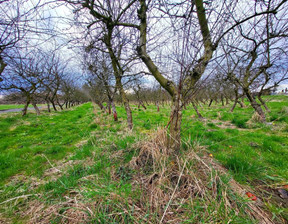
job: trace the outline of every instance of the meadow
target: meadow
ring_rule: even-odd
[[[182,134],[182,148],[177,163],[168,157],[163,146],[165,139],[165,127],[169,119],[169,104],[161,105],[159,113],[155,105],[148,105],[147,111],[132,104],[134,127],[132,131],[128,130],[125,117],[125,111],[121,104],[117,106],[119,121],[114,123],[113,116],[102,112],[88,103],[66,110],[52,113],[44,112],[39,116],[30,111],[25,118],[18,113],[10,113],[0,114],[0,223],[218,223],[259,223],[258,214],[253,217],[246,209],[260,208],[256,212],[262,212],[269,217],[271,223],[284,223],[288,221],[288,200],[279,190],[288,186],[288,96],[270,96],[265,98],[271,111],[267,116],[267,123],[258,123],[252,108],[247,103],[245,108],[236,107],[233,113],[229,112],[231,104],[224,106],[212,104],[212,106],[200,105],[199,109],[205,119],[199,120],[191,104],[183,111]],[[257,196],[257,201],[252,201],[246,194],[248,190]]]
[[[20,104],[0,104],[0,110],[4,110],[15,109],[20,109],[24,108],[24,105]],[[29,105],[29,107],[32,107],[32,105]]]

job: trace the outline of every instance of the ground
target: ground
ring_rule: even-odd
[[[164,147],[166,133],[164,127],[168,124],[169,114],[169,104],[162,105],[158,113],[155,105],[149,105],[147,111],[132,104],[134,128],[131,132],[126,127],[124,107],[118,106],[119,122],[114,122],[113,117],[93,108],[91,103],[87,103],[65,111],[49,113],[44,112],[39,116],[30,112],[26,118],[16,113],[0,114],[0,223],[169,223],[261,223],[261,217],[267,218],[266,223],[285,223],[288,219],[288,205],[285,193],[288,182],[288,97],[284,96],[265,97],[272,112],[268,114],[266,124],[258,123],[251,107],[236,108],[234,113],[229,112],[231,105],[222,106],[217,104],[210,107],[206,105],[199,105],[199,109],[206,120],[199,120],[191,105],[183,112],[182,133],[182,149],[176,161]],[[254,202],[245,194],[249,191],[258,198]]]

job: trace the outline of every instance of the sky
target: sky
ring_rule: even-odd
[[[81,28],[76,26],[74,23],[74,16],[72,8],[65,5],[58,1],[54,1],[54,4],[44,5],[37,15],[29,22],[32,27],[43,28],[47,29],[47,33],[39,34],[32,33],[29,37],[33,39],[29,44],[31,48],[41,48],[48,51],[58,49],[63,58],[64,61],[69,62],[69,68],[71,72],[78,73],[78,75],[84,77],[81,61],[82,61],[82,56],[79,52],[79,47],[73,39],[82,37]],[[164,55],[171,55],[173,58],[173,52],[176,52],[181,43],[180,39],[176,45],[168,41],[166,46],[149,45],[152,51],[151,56],[155,58],[158,56],[160,51]],[[162,63],[158,64],[161,70],[169,76],[173,77],[180,72],[180,68],[175,66],[178,65],[171,60],[167,63],[163,63],[163,66],[159,65]],[[162,33],[161,29],[171,24],[168,20],[164,20],[164,22],[159,23],[155,23],[153,36],[159,36],[158,41],[162,41],[160,38],[165,39],[165,32]],[[246,4],[254,4],[254,1],[244,1],[238,5],[238,13],[236,16],[240,17],[240,14],[248,14],[250,13]],[[25,9],[31,7],[31,4],[36,5],[38,2],[40,5],[48,2],[47,0],[43,0],[39,2],[36,0],[26,1]],[[147,76],[145,86],[153,85],[155,79],[151,76]],[[181,36],[181,33],[176,32],[174,39],[178,40]],[[212,13],[209,18],[212,20],[217,17]],[[206,70],[208,75],[214,69],[211,68]],[[221,28],[221,24],[219,23],[216,30]],[[43,21],[46,18],[50,18],[52,19]],[[154,14],[155,18],[154,17],[155,22],[157,15]],[[190,58],[195,59],[196,57],[194,53],[195,58],[191,57]],[[216,0],[213,4],[217,4]],[[12,1],[17,2],[17,0],[13,0]],[[50,37],[52,33],[53,38]],[[199,32],[196,36],[199,36]]]

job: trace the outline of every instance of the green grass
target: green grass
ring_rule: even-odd
[[[47,156],[48,159],[57,160],[64,158],[67,154],[76,150],[75,143],[84,138],[88,138],[90,135],[89,125],[92,120],[92,114],[87,115],[91,109],[90,105],[83,105],[83,106],[71,111],[63,111],[62,113],[54,114],[43,114],[36,117],[35,114],[29,114],[25,117],[21,117],[21,115],[8,115],[1,117],[0,124],[1,127],[0,134],[1,141],[0,146],[0,165],[1,169],[0,178],[0,183],[4,182],[13,175],[21,173],[29,175],[41,175],[43,171],[49,167],[47,160],[43,155]]]
[[[24,105],[22,104],[0,104],[0,110],[4,110],[15,109],[20,109],[24,108]],[[29,105],[29,107],[34,107],[31,105]]]
[[[126,126],[124,107],[118,106],[119,122],[114,122],[112,116],[98,112],[95,117],[91,104],[87,103],[70,110],[51,113],[44,113],[39,116],[30,113],[25,117],[13,114],[0,115],[0,202],[23,195],[32,195],[27,198],[19,199],[0,205],[0,212],[13,223],[24,223],[31,217],[18,211],[27,209],[29,202],[39,201],[46,208],[56,205],[60,213],[66,214],[69,209],[64,203],[70,198],[77,197],[80,202],[88,206],[93,202],[93,215],[87,213],[95,223],[127,223],[140,222],[135,213],[145,193],[138,183],[137,175],[147,171],[134,169],[128,165],[132,158],[138,154],[139,141],[145,139],[147,135],[153,135],[157,128],[166,126],[170,113],[169,105],[162,106],[159,113],[155,105],[149,105],[145,111],[132,105],[134,126],[133,131],[129,131]],[[286,109],[288,105],[288,98],[284,96],[271,96],[265,98],[271,111],[267,116],[268,122],[274,122],[268,125],[249,122],[254,112],[247,102],[245,108],[236,107],[234,113],[229,112],[231,105],[222,106],[213,104],[209,109],[207,105],[200,105],[199,110],[206,119],[205,122],[198,120],[192,106],[188,106],[183,113],[182,131],[183,153],[198,145],[204,146],[206,151],[199,152],[200,157],[204,153],[212,153],[214,158],[220,162],[228,171],[227,176],[221,177],[222,184],[220,190],[226,191],[239,204],[239,208],[245,207],[245,200],[231,192],[227,191],[228,182],[230,175],[241,184],[248,185],[253,189],[257,188],[258,184],[270,186],[287,183],[288,179],[288,125],[288,113]],[[211,220],[236,223],[253,223],[241,209],[238,215],[233,209],[227,210],[224,201],[212,201],[207,205],[201,198],[195,199],[192,203],[186,203],[182,205],[186,215],[186,223],[207,223]],[[267,200],[267,207],[274,215],[276,221],[287,216],[287,208],[282,207],[274,201]],[[151,220],[159,223],[159,214],[151,209],[148,202],[143,208],[142,221]],[[63,221],[63,217],[55,216],[49,222],[56,223]],[[152,175],[150,168],[147,175]]]

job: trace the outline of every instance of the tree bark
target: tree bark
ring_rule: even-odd
[[[262,98],[260,93],[258,96],[258,98],[260,102],[264,107],[266,111],[270,113],[271,111],[270,110],[263,99]]]
[[[236,97],[233,105],[231,109],[230,108],[230,112],[233,112],[238,102],[238,98]]]
[[[111,104],[113,113],[114,121],[118,121],[118,117],[115,104],[113,100],[112,99]]]
[[[181,131],[182,111],[182,107],[181,102],[182,104],[180,97],[176,95],[177,96],[173,97],[173,101],[170,119],[169,138],[167,138],[167,145],[169,149],[171,149],[177,154],[179,153],[181,146]]]
[[[108,107],[108,113],[110,116],[111,112],[111,102],[109,100]]]
[[[208,107],[210,107],[213,101],[213,99],[210,99],[210,101]]]
[[[46,101],[47,105],[47,109],[49,113],[51,112],[50,105],[49,101]]]
[[[229,98],[228,97],[224,97],[226,98],[226,105],[229,105]]]
[[[264,112],[262,108],[261,109],[261,105],[257,103],[257,102],[253,97],[249,89],[250,88],[243,88],[243,90],[245,93],[251,105],[255,111],[260,117],[261,118],[261,122],[265,122],[266,121],[266,117]]]
[[[54,111],[58,111],[57,110],[56,106],[53,100],[50,100],[51,103],[54,110]]]
[[[238,102],[239,98],[239,96],[238,89],[234,89],[235,94],[235,98],[234,103],[231,109],[230,108],[230,112],[233,112]]]
[[[37,115],[40,115],[40,111],[36,104],[34,100],[32,100],[32,104],[35,110]]]
[[[30,103],[30,99],[27,99],[26,101],[26,105],[25,103],[23,110],[22,111],[22,116],[25,116],[27,114],[27,110]]]
[[[59,101],[58,97],[57,99],[57,103],[61,110],[63,110],[63,108],[60,102]]]
[[[199,119],[204,119],[204,118],[198,110],[198,109],[194,102],[192,100],[192,105],[197,114]]]
[[[121,76],[117,76],[119,77],[116,77],[116,84],[121,96],[122,102],[123,102],[127,117],[128,128],[131,130],[133,127],[132,113],[127,97],[122,84],[121,80]]]

